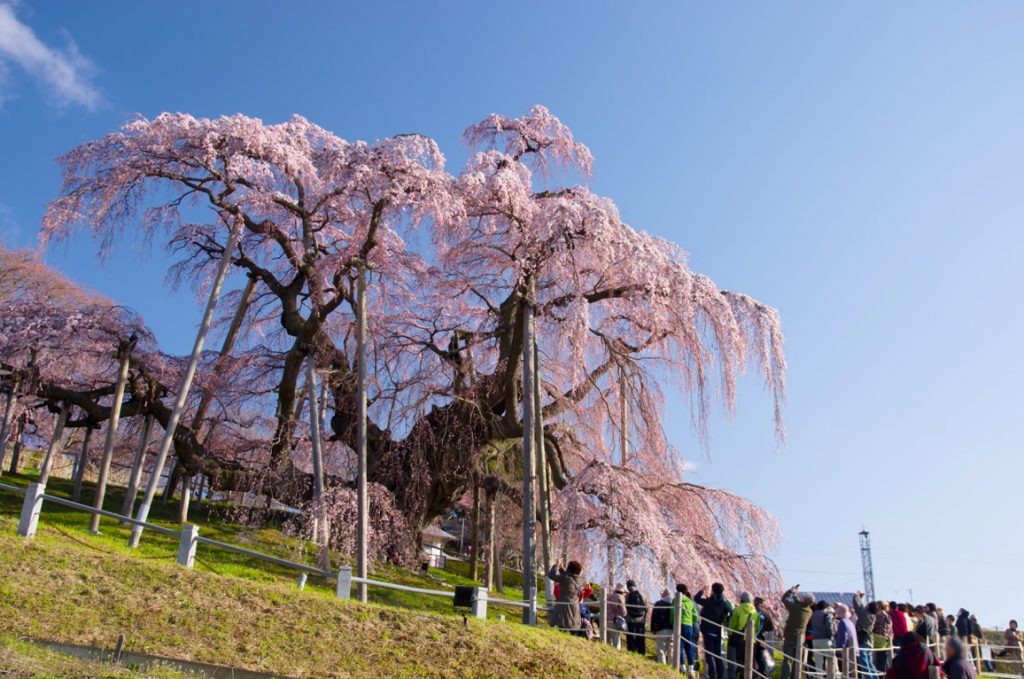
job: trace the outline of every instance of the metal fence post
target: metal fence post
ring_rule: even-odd
[[[678,671],[680,669],[682,652],[682,639],[681,635],[682,625],[682,594],[677,591],[673,603],[673,608],[672,659],[674,669]]]
[[[747,679],[753,679],[754,653],[754,642],[755,638],[754,631],[754,617],[750,616],[747,621],[744,633],[744,677]]]
[[[39,516],[42,506],[45,489],[44,485],[40,483],[30,483],[26,489],[17,532],[17,535],[30,539],[35,536],[38,524]]]
[[[805,665],[807,661],[808,653],[803,641],[799,639],[797,640],[798,645],[796,650],[797,656],[794,662],[795,668],[795,675],[794,679],[804,679],[805,669]],[[787,661],[783,658],[783,664]]]
[[[488,600],[488,590],[484,587],[475,587],[472,598],[471,611],[473,617],[484,620],[487,616]]]
[[[307,573],[303,572],[299,574],[297,585],[297,589],[300,591],[304,590],[305,585],[307,580]]]
[[[197,546],[197,540],[199,533],[199,526],[190,524],[183,527],[179,534],[180,536],[177,557],[177,563],[182,566],[191,569],[194,565],[195,557]]]
[[[349,566],[341,566],[338,571],[336,593],[336,598],[347,599],[351,599],[352,575],[352,568]]]

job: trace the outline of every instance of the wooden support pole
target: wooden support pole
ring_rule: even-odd
[[[6,456],[7,444],[14,427],[14,415],[18,397],[18,390],[20,379],[15,377],[10,391],[7,396],[4,411],[3,418],[0,422],[0,475],[2,475],[3,463]]]
[[[67,416],[67,405],[62,403],[59,413],[57,414],[53,432],[50,440],[49,445],[41,466],[38,483],[45,489],[53,463],[61,444],[61,440]]]
[[[744,632],[744,675],[745,679],[754,679],[754,652],[756,639],[754,625],[754,616],[748,618]]]
[[[310,403],[309,414],[313,472],[313,499],[317,507],[316,525],[317,529],[315,538],[319,545],[318,563],[321,568],[327,570],[330,564],[329,539],[329,527],[327,523],[326,509],[321,501],[321,497],[324,491],[324,464],[320,414],[314,357],[311,352],[307,357],[306,364],[306,383],[308,398]]]
[[[672,646],[671,655],[673,668],[679,672],[682,661],[682,593],[677,591],[673,603],[673,617]]]
[[[76,463],[74,471],[72,498],[76,502],[80,500],[85,471],[88,465],[89,447],[93,431],[92,427],[87,427],[83,439],[79,454]]]
[[[155,497],[163,467],[172,445],[175,432],[185,407],[191,386],[212,320],[214,311],[231,261],[231,257],[238,243],[241,225],[236,224],[231,227],[227,245],[224,250],[203,317],[198,330],[191,355],[176,396],[174,404],[158,450],[156,463],[148,484],[144,498],[138,510],[137,519],[141,522],[147,521],[151,505]],[[135,524],[129,542],[129,547],[137,547],[141,538],[143,530],[142,525]]]
[[[145,462],[145,455],[151,432],[154,419],[152,414],[145,416],[143,427],[130,473],[129,480],[122,505],[121,514],[126,517],[131,516],[134,510],[134,505],[136,500]],[[127,525],[126,521],[121,521],[122,525]]]
[[[119,349],[119,368],[111,408],[110,418],[107,426],[93,506],[97,509],[103,509],[106,490],[123,400],[127,382],[131,352],[134,347],[134,340],[122,343]],[[99,534],[100,515],[96,513],[91,515],[89,531],[94,534]]]
[[[534,492],[535,432],[536,423],[534,412],[534,382],[536,378],[534,367],[533,328],[533,299],[524,299],[520,307],[522,330],[522,392],[524,396],[522,411],[523,433],[522,437],[523,469],[522,543],[523,565],[523,601],[526,605],[523,609],[522,623],[529,625],[536,625],[536,588],[535,547],[536,515]]]
[[[367,460],[367,364],[366,335],[366,265],[363,261],[359,267],[357,289],[356,337],[357,353],[357,439],[356,443],[357,465],[357,497],[358,505],[357,528],[357,574],[360,579],[357,590],[359,600],[365,603],[367,599],[367,585],[362,579],[367,578],[368,556],[367,552],[369,504],[367,486],[368,465]]]
[[[479,581],[479,551],[480,543],[479,538],[480,500],[480,489],[478,480],[474,474],[473,480],[472,503],[470,526],[471,533],[470,546],[469,573],[469,578],[474,581]]]
[[[550,604],[553,600],[553,582],[546,576],[552,564],[552,553],[550,527],[551,519],[551,509],[547,492],[548,474],[544,436],[544,423],[542,405],[542,381],[540,375],[540,367],[538,343],[534,336],[533,347],[533,358],[535,378],[534,383],[534,415],[535,423],[534,442],[536,455],[537,489],[536,496],[539,502],[540,512],[541,553],[542,559],[541,569],[545,575],[545,600]]]

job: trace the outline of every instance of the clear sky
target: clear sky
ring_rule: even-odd
[[[949,611],[964,605],[991,626],[1024,615],[1021,442],[1024,438],[1022,344],[1024,149],[1024,4],[1012,2],[798,3],[571,2],[366,2],[361,10],[334,3],[0,2],[0,232],[9,244],[33,244],[43,207],[60,189],[54,157],[140,113],[149,117],[166,110],[209,116],[239,112],[277,122],[296,112],[350,140],[417,131],[438,138],[454,171],[466,157],[459,140],[463,128],[494,111],[516,116],[542,102],[569,125],[595,155],[594,189],[615,199],[628,222],[678,242],[690,252],[692,265],[725,287],[750,293],[782,310],[790,365],[786,448],[775,452],[769,403],[754,377],[743,388],[735,417],[715,420],[708,458],[685,427],[687,406],[674,400],[671,438],[696,460],[695,481],[728,487],[766,507],[778,517],[786,537],[776,557],[787,581],[814,590],[851,590],[861,585],[857,532],[866,526],[873,536],[877,594],[887,598],[934,600]],[[170,294],[162,287],[163,258],[126,243],[101,268],[84,240],[48,252],[48,260],[87,285],[141,311],[169,351],[186,352],[199,314],[189,291]]]

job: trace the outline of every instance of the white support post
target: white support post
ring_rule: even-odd
[[[308,577],[308,573],[302,572],[299,576],[297,584],[297,588],[299,591],[303,591]]]
[[[682,647],[682,594],[677,591],[673,603],[673,619],[672,652],[673,666],[676,671],[679,671],[681,665]]]
[[[488,592],[486,588],[482,587],[475,587],[472,599],[471,608],[471,613],[474,618],[483,619],[487,618],[488,598]]]
[[[343,599],[351,599],[352,577],[352,568],[349,566],[341,566],[338,571],[337,577],[336,598]]]
[[[185,568],[192,569],[194,565],[195,557],[197,546],[197,539],[199,535],[199,526],[190,524],[183,527],[180,532],[180,537],[177,558],[177,563]]]
[[[39,517],[43,502],[43,495],[45,492],[45,486],[40,483],[30,483],[26,489],[17,532],[18,535],[27,539],[31,539],[35,536],[38,524]]]
[[[183,376],[158,450],[156,462],[142,502],[138,510],[137,519],[141,522],[147,521],[151,505],[155,497],[163,467],[171,448],[180,417],[184,411],[189,392],[200,358],[232,256],[240,237],[241,224],[231,225],[230,234],[222,256],[216,276],[211,289],[207,305],[197,333],[190,359]],[[137,547],[141,539],[143,529],[141,524],[135,524],[128,543],[130,547]]]

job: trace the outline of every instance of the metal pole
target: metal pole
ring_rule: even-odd
[[[132,515],[143,470],[146,450],[152,428],[153,416],[150,414],[145,417],[143,428],[132,467],[128,485],[122,506],[121,514],[127,517]],[[126,521],[122,521],[122,525],[126,525]]]
[[[534,447],[535,443],[534,386],[533,316],[532,299],[525,299],[521,305],[522,323],[522,361],[523,399],[522,410],[523,432],[522,440],[523,454],[523,505],[522,509],[523,533],[523,600],[527,605],[523,610],[522,622],[533,626],[536,622],[536,570],[534,565],[536,518],[534,492]]]
[[[165,461],[170,450],[178,423],[184,410],[188,395],[222,287],[231,260],[231,256],[237,245],[240,235],[240,225],[234,225],[231,230],[210,294],[205,312],[200,325],[190,359],[177,394],[174,405],[162,438],[153,472],[149,480],[143,501],[139,508],[137,518],[141,522],[147,521],[151,505],[155,496]],[[137,547],[141,538],[143,529],[138,523],[133,528],[129,543],[129,547]]]
[[[133,347],[133,341],[121,345],[119,349],[120,363],[111,408],[111,413],[106,432],[95,496],[93,506],[97,509],[103,509],[106,489],[123,399],[125,391],[129,369],[131,351]],[[100,516],[97,512],[91,515],[89,532],[93,534],[99,534]]]
[[[359,578],[367,578],[368,503],[367,484],[367,409],[366,322],[366,266],[364,262],[360,264],[357,285],[357,305],[356,332],[357,354],[357,443],[356,450],[358,461],[357,493],[358,505],[357,555],[357,574]],[[358,597],[361,602],[367,602],[367,585],[361,581],[358,585]]]
[[[53,460],[57,453],[57,448],[59,447],[67,415],[67,405],[62,403],[60,410],[57,417],[53,433],[45,456],[41,467],[38,483],[45,489],[52,466]]]

